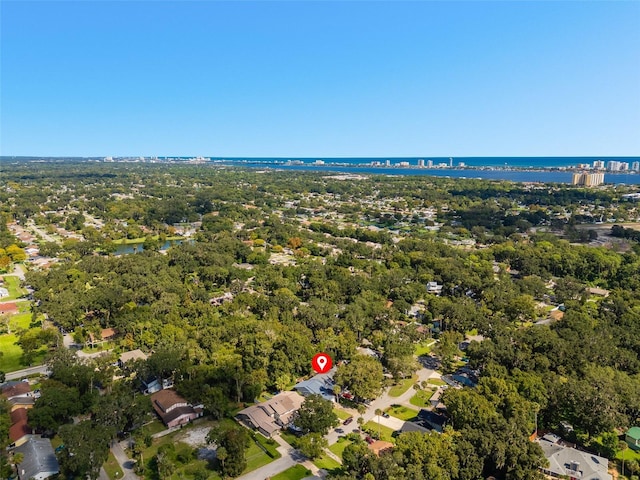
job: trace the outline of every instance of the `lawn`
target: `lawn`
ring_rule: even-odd
[[[20,285],[20,280],[18,277],[5,275],[3,278],[4,283],[3,287],[8,289],[9,295],[8,297],[4,297],[0,300],[5,301],[14,300],[21,297],[27,293],[26,289],[23,289]]]
[[[22,352],[23,354],[22,348],[14,343],[19,339],[14,333],[0,335],[0,352],[4,352],[0,359],[0,371],[7,373],[15,371],[25,367],[21,362]],[[42,360],[46,352],[44,350],[35,354],[32,365],[38,365],[42,363]]]
[[[111,480],[121,479],[123,476],[123,472],[120,467],[112,452],[110,451],[107,460],[103,466],[107,474]]]
[[[446,382],[438,378],[429,378],[427,381],[428,384],[439,386],[442,386],[446,384]]]
[[[252,440],[246,454],[247,466],[243,472],[245,474],[269,463],[274,460],[268,455]]]
[[[352,443],[354,443],[350,440],[345,439],[347,438],[339,438],[338,441],[329,447],[329,450],[337,456],[342,459],[342,455],[345,448]]]
[[[430,407],[430,398],[433,394],[433,392],[429,390],[420,390],[410,399],[410,403],[415,406],[422,408]]]
[[[339,469],[342,466],[337,461],[325,454],[322,455],[322,456],[312,462],[319,468],[326,470],[329,472]]]
[[[281,457],[281,454],[277,451],[278,443],[271,439],[268,439],[263,436],[259,434],[254,434],[256,435],[252,438],[256,441],[268,452],[269,456],[273,459],[277,459]]]
[[[166,428],[159,420],[155,419],[139,428],[143,436],[149,435],[153,435],[162,431],[166,430]]]
[[[287,443],[295,448],[297,441],[298,437],[295,435],[287,431],[283,431],[281,432],[280,433],[280,437]]]
[[[300,480],[305,477],[311,475],[311,471],[310,471],[302,465],[298,464],[272,477],[271,476],[271,480]]]
[[[427,355],[429,354],[431,349],[431,345],[429,345],[433,343],[433,340],[429,339],[416,345],[414,350],[414,354],[417,356],[422,356]]]
[[[401,380],[400,382],[390,388],[389,392],[389,396],[394,397],[398,397],[405,393],[415,383],[417,379],[417,375],[414,374],[412,377]]]
[[[417,410],[411,409],[407,407],[399,405],[392,405],[391,407],[385,410],[388,414],[396,418],[407,421],[417,416],[419,412]]]
[[[390,428],[383,425],[379,425],[376,421],[372,420],[366,423],[365,423],[364,427],[376,433],[380,432],[380,440],[382,440],[390,442],[395,443],[393,436],[394,430]]]
[[[628,448],[623,451],[618,451],[615,458],[621,461],[622,461],[623,457],[625,461],[634,460],[640,462],[640,452],[637,452],[631,449],[632,448]]]
[[[343,421],[352,416],[354,416],[352,414],[342,409],[338,408],[334,408],[334,412],[338,417],[339,419]]]

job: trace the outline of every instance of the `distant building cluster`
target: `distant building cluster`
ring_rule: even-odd
[[[580,173],[574,173],[572,179],[572,185],[595,186],[600,185],[604,183],[604,173],[594,173],[582,172]]]
[[[612,160],[605,163],[603,160],[598,160],[593,162],[593,169],[598,170],[606,170],[612,172],[637,171],[636,172],[640,171],[640,162],[634,161],[630,166],[629,162],[616,161]]]

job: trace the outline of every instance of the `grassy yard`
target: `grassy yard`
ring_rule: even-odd
[[[110,451],[107,461],[105,462],[103,466],[107,474],[111,480],[121,479],[123,476],[123,472],[114,456]]]
[[[148,435],[153,435],[167,429],[159,420],[155,419],[152,421],[142,426],[140,430],[143,436]]]
[[[339,438],[338,441],[329,447],[329,450],[337,456],[342,459],[342,455],[345,448],[352,443],[354,443],[350,440],[345,439],[347,438]]]
[[[402,380],[391,388],[389,391],[389,396],[394,397],[398,397],[405,393],[415,383],[417,379],[417,375],[414,374],[411,378],[407,378]]]
[[[0,300],[5,301],[14,300],[21,297],[27,293],[26,289],[20,287],[20,280],[17,276],[12,276],[4,275],[3,278],[4,283],[3,287],[8,289],[9,296],[3,298]]]
[[[287,431],[283,431],[281,432],[280,433],[280,437],[287,443],[295,448],[296,443],[298,438],[297,436]]]
[[[337,461],[325,454],[322,455],[322,456],[312,462],[319,468],[326,470],[330,472],[340,469],[341,465]]]
[[[410,399],[410,403],[415,406],[422,408],[425,408],[431,405],[430,402],[430,398],[433,394],[433,392],[429,390],[420,390]]]
[[[378,425],[377,421],[373,420],[365,423],[364,427],[372,431],[376,432],[380,432],[380,440],[382,440],[390,442],[395,443],[395,439],[393,437],[394,430],[390,428],[383,425]]]
[[[271,476],[271,480],[300,480],[305,477],[310,475],[311,471],[307,469],[302,465],[298,464],[272,477]]]
[[[15,342],[19,339],[14,333],[0,335],[0,352],[4,352],[0,359],[0,370],[7,373],[22,369],[27,366],[21,363],[21,359],[23,352],[20,346],[16,345]],[[46,352],[43,350],[35,355],[32,365],[37,365],[41,364]]]
[[[625,461],[634,460],[640,462],[640,452],[635,451],[630,448],[628,448],[623,451],[619,451],[616,456],[616,459],[622,461],[623,457]]]
[[[399,405],[392,405],[391,407],[385,410],[388,414],[399,419],[407,421],[417,416],[419,412],[417,410],[411,409],[407,407]]]
[[[334,412],[338,417],[339,419],[343,421],[352,416],[354,416],[352,414],[340,408],[334,408]]]
[[[269,463],[274,460],[266,454],[256,443],[252,441],[246,453],[247,466],[243,473],[245,474]]]
[[[446,382],[438,378],[429,378],[427,381],[427,383],[431,385],[442,386],[446,384]]]
[[[430,352],[431,348],[430,344],[434,341],[431,339],[429,339],[425,341],[420,343],[415,346],[414,354],[417,356],[421,356],[428,355]]]

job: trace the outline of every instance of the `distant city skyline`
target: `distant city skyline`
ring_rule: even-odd
[[[640,2],[339,2],[95,1],[79,2],[3,0],[0,4],[0,155],[93,156],[318,157],[638,156],[640,145]]]

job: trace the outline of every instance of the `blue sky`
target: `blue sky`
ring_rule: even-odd
[[[640,155],[640,2],[551,2],[473,2],[201,1],[0,1],[1,24],[0,86],[0,154],[72,156],[168,155],[317,157],[348,156],[504,156]]]

